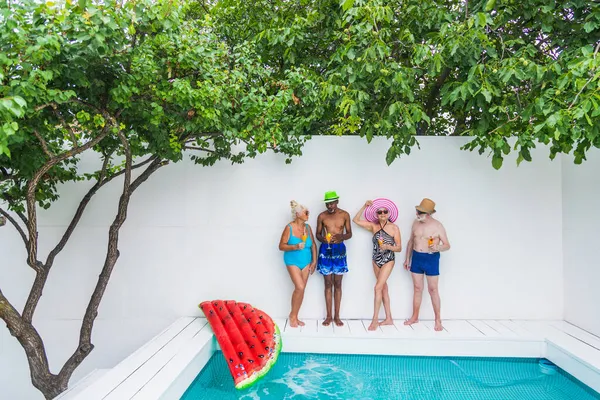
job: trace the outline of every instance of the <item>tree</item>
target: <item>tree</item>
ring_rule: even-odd
[[[187,152],[198,165],[209,166],[222,159],[237,163],[271,149],[290,157],[300,155],[305,132],[311,128],[311,118],[302,108],[309,107],[314,85],[304,80],[301,69],[294,68],[276,76],[261,63],[252,44],[242,42],[232,47],[215,34],[210,18],[198,18],[196,6],[171,0],[109,1],[94,2],[82,0],[59,5],[29,1],[2,3],[0,10],[0,213],[20,235],[26,250],[27,264],[36,275],[23,310],[17,310],[0,290],[0,317],[23,348],[28,360],[33,385],[49,400],[65,390],[74,371],[93,349],[91,335],[99,305],[119,256],[119,232],[126,220],[131,196],[157,170],[182,159]],[[48,277],[60,252],[65,248],[93,196],[111,181],[119,181],[122,189],[115,217],[108,231],[108,246],[99,277],[83,317],[79,340],[73,353],[58,373],[50,372],[43,340],[32,322]],[[59,241],[43,261],[38,254],[38,207],[47,209],[59,197],[58,186],[63,182],[91,180],[90,188],[73,213],[73,218]],[[92,152],[98,154],[103,164],[95,173],[83,174],[77,167],[80,156]],[[303,93],[304,103],[299,106],[295,92]]]
[[[530,150],[538,143],[549,144],[551,158],[560,153],[574,153],[576,163],[581,163],[591,146],[600,147],[600,85],[600,3],[586,0],[548,2],[543,0],[412,0],[400,1],[378,0],[295,0],[255,1],[234,6],[234,0],[222,0],[212,12],[219,22],[219,32],[231,43],[254,37],[258,40],[257,49],[264,63],[281,75],[290,67],[302,67],[321,87],[319,114],[320,122],[314,134],[358,134],[370,141],[376,135],[385,136],[393,141],[386,157],[388,164],[403,154],[408,154],[420,135],[469,135],[474,139],[463,148],[491,153],[494,168],[501,168],[504,155],[518,151],[518,162],[531,160]],[[242,28],[235,28],[230,22],[241,18],[247,23]],[[508,144],[511,139],[515,140],[514,149]]]

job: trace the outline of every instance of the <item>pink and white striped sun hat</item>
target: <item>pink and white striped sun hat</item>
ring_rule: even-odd
[[[389,213],[388,217],[390,222],[395,222],[398,216],[398,211],[397,207],[394,202],[386,198],[378,198],[373,200],[373,204],[365,209],[365,218],[369,221],[374,222],[378,222],[378,217],[376,211],[381,208],[387,209]]]

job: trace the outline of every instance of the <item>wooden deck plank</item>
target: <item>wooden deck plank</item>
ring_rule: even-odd
[[[124,381],[165,346],[195,321],[195,317],[186,317],[178,319],[155,337],[107,372],[99,379],[91,384],[84,392],[89,394],[89,400],[103,399],[112,390]]]
[[[331,325],[333,325],[333,329],[336,336],[350,336],[351,334],[350,328],[347,320],[342,319],[342,322],[345,324],[341,327],[334,324]]]
[[[383,332],[380,327],[378,327],[373,331],[369,331],[368,328],[370,326],[371,322],[371,320],[362,320],[362,323],[366,333],[369,336],[383,336]]]
[[[445,328],[441,331],[435,331],[434,326],[435,328],[435,321],[431,320],[422,320],[421,322],[424,326],[428,328],[428,329],[433,335],[433,337],[450,337],[450,335],[446,329]]]
[[[485,320],[485,323],[492,328],[498,332],[503,337],[515,337],[519,336],[515,332],[504,325],[495,320]]]
[[[351,336],[356,337],[362,337],[366,336],[366,331],[363,324],[361,320],[356,320],[352,319],[354,320],[347,320],[349,329],[350,329],[351,335]]]
[[[283,318],[273,318],[274,323],[279,327],[280,333],[284,333],[286,328],[287,323],[287,319]]]
[[[445,328],[448,332],[451,337],[460,338],[481,338],[486,336],[482,332],[478,330],[471,324],[464,320],[444,320],[443,324]]]
[[[103,399],[108,400],[118,400],[129,399],[151,380],[154,375],[171,360],[186,343],[202,330],[207,323],[206,320],[196,319],[171,340],[148,360],[138,368],[122,382],[106,395]]]
[[[400,336],[412,337],[416,335],[414,330],[411,326],[405,325],[404,324],[404,320],[394,320],[394,324],[396,327],[398,331]]]
[[[565,321],[557,321],[550,324],[553,325],[552,326],[569,335],[591,346],[600,351],[600,337],[594,335]]]
[[[527,338],[531,339],[535,338],[539,338],[539,336],[534,333],[527,330],[511,320],[499,320],[498,322],[511,330],[516,333],[519,337],[523,338]]]
[[[334,331],[333,322],[326,326],[323,325],[321,320],[317,320],[316,322],[317,330],[317,334],[320,336],[329,337],[334,336]]]
[[[155,373],[151,379],[134,394],[131,400],[145,400],[153,397],[160,393],[164,393],[192,361],[195,357],[213,338],[213,334],[207,329],[202,329],[181,348],[167,363]]]
[[[483,334],[487,337],[501,337],[501,334],[497,331],[488,325],[482,320],[469,320],[467,321]]]
[[[395,325],[380,325],[380,328],[384,336],[389,337],[394,337],[399,336],[399,332]]]

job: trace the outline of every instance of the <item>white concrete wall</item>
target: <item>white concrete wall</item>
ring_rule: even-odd
[[[121,256],[100,309],[100,317],[112,323],[136,319],[147,322],[138,329],[131,329],[127,340],[122,335],[98,334],[94,337],[107,364],[126,355],[109,344],[140,343],[157,332],[157,326],[182,315],[201,315],[196,305],[205,299],[227,298],[250,302],[277,318],[288,315],[292,285],[277,247],[280,234],[290,218],[289,201],[294,198],[311,209],[310,223],[315,226],[318,213],[325,208],[321,201],[324,191],[336,190],[341,197],[339,206],[354,215],[366,199],[383,196],[395,200],[400,210],[399,226],[406,244],[415,206],[425,195],[438,202],[436,217],[445,224],[453,249],[442,255],[440,284],[443,318],[563,318],[563,305],[561,160],[549,161],[545,147],[533,152],[535,162],[517,167],[510,158],[499,172],[492,168],[489,158],[460,150],[465,138],[421,138],[421,149],[387,167],[384,160],[388,145],[382,138],[368,144],[359,137],[317,137],[306,143],[303,156],[287,166],[279,155],[264,155],[236,167],[224,162],[207,169],[185,162],[158,171],[134,196],[121,237]],[[104,259],[108,227],[115,213],[120,185],[114,184],[97,195],[64,253],[58,257],[39,308],[40,319],[80,319]],[[370,234],[353,225],[354,237],[347,242],[350,273],[344,278],[343,318],[370,318],[372,311],[372,290],[375,280],[372,273]],[[0,229],[1,253],[0,280],[4,294],[21,308],[32,279],[18,235],[8,227]],[[40,244],[44,255],[58,240],[87,184],[65,185],[62,200],[40,217]],[[398,320],[409,316],[411,307],[411,276],[398,264],[389,281],[393,314]],[[319,318],[325,316],[322,278],[316,273],[310,278],[300,317]],[[13,355],[20,353],[15,340],[3,332],[0,372],[14,369]],[[8,377],[0,373],[0,387],[27,375],[24,363]],[[77,330],[74,324],[63,331],[70,342],[56,345],[74,347]],[[431,302],[425,297],[422,318],[432,318]],[[397,254],[397,260],[403,261],[403,254]]]
[[[588,160],[580,165],[573,164],[571,159],[564,158],[562,175],[563,187],[563,235],[565,306],[565,319],[570,322],[600,337],[600,263],[597,250],[600,222],[600,150],[592,149],[588,155]]]

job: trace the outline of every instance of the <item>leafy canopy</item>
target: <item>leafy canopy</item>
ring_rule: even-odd
[[[211,12],[219,21],[217,26],[223,37],[233,44],[255,37],[263,62],[279,74],[294,66],[304,68],[320,86],[320,104],[316,111],[321,121],[314,134],[358,134],[370,140],[377,134],[393,139],[387,157],[388,164],[403,154],[408,154],[418,135],[468,135],[474,138],[465,148],[493,154],[493,167],[500,168],[504,156],[513,150],[518,152],[518,162],[531,160],[530,150],[538,143],[549,144],[552,159],[556,154],[574,152],[576,163],[581,163],[591,146],[600,147],[599,41],[600,37],[600,3],[582,0],[548,2],[544,0],[503,1],[487,0],[414,0],[398,1],[376,0],[286,0],[239,3],[233,0],[221,0]],[[508,145],[511,138],[516,141],[513,149]]]

